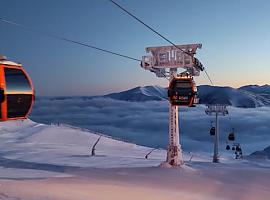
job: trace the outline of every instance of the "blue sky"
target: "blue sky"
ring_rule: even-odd
[[[269,84],[270,64],[268,57],[270,50],[270,2],[266,0],[255,1],[251,0],[196,0],[192,1],[172,0],[150,0],[146,1],[140,0],[132,1],[116,0],[150,25],[177,44],[196,43],[203,43],[203,48],[199,50],[197,56],[204,65],[216,85],[223,85],[235,87],[248,84]],[[139,63],[103,53],[32,33],[1,23],[0,28],[0,53],[4,54],[13,60],[23,63],[33,80],[38,95],[93,95],[119,91],[142,85],[156,85],[167,86],[167,81],[156,77],[151,73],[140,68]],[[167,45],[168,43],[155,35],[107,0],[60,0],[56,1],[50,0],[43,1],[27,0],[1,0],[0,17],[38,29],[94,45],[103,48],[139,58],[145,54],[145,47]],[[196,78],[197,84],[210,84],[203,73],[201,76]]]

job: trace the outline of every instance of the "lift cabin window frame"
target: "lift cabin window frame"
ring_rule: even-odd
[[[179,90],[180,94],[183,95],[189,95],[193,93],[193,86],[191,89],[192,82],[189,80],[182,80],[180,81],[176,81],[173,86],[173,87],[178,93],[178,90]],[[181,89],[180,91],[178,88],[182,88]],[[180,92],[181,91],[183,92]]]
[[[25,71],[20,65],[16,66],[16,65],[0,65],[0,80],[1,88],[4,89],[4,100],[1,104],[1,117],[0,121],[15,120],[22,119],[26,119],[32,108],[34,100],[34,91],[31,79],[30,78]]]

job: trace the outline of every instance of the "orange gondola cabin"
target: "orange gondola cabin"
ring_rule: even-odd
[[[6,57],[0,55],[0,104],[1,102],[0,110],[0,121],[15,120],[22,119],[26,119],[32,108],[35,96],[34,95],[34,90],[32,82],[30,78],[22,66],[22,65],[11,61],[7,61]]]
[[[168,96],[169,100],[172,105],[194,107],[197,102],[198,102],[197,95],[197,88],[193,79],[191,76],[180,76],[178,77],[174,77],[170,82],[168,90]]]

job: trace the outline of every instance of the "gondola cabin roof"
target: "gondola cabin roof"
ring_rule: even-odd
[[[13,66],[17,66],[22,67],[22,64],[7,60],[8,59],[4,56],[0,55],[0,64],[5,65]]]
[[[1,61],[0,59],[0,64],[6,65],[15,66],[22,67],[22,64],[21,64],[14,62],[6,60],[7,61]]]

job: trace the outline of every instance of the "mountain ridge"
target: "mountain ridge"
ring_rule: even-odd
[[[270,85],[258,86],[257,84],[255,88],[254,85],[243,86],[239,88],[234,88],[227,86],[221,86],[199,85],[198,88],[198,95],[200,100],[199,103],[202,104],[216,104],[214,103],[224,104],[237,107],[250,108],[265,106],[270,106]],[[167,89],[159,86],[146,86],[144,87],[136,87],[129,90],[124,91],[117,93],[113,93],[102,96],[107,97],[118,100],[131,101],[158,101],[167,100]]]
[[[223,104],[236,107],[248,108],[252,108],[266,106],[270,106],[270,85],[266,84],[261,86],[257,85],[250,85],[242,86],[238,88],[234,88],[229,86],[220,86],[202,85],[198,86],[198,90],[199,104]],[[168,99],[167,94],[167,88],[155,85],[156,86],[138,86],[124,91],[112,93],[96,96],[65,96],[45,97],[41,97],[50,100],[59,100],[78,99],[82,99],[86,101],[90,99],[97,98],[109,98],[122,101],[138,102],[157,101],[165,101]]]

